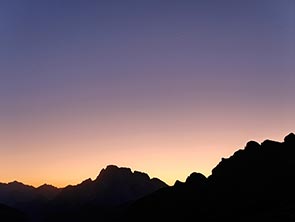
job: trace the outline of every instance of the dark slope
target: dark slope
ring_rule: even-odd
[[[227,159],[223,159],[212,171],[212,175],[206,180],[201,174],[193,174],[193,177],[189,177],[185,183],[176,183],[173,187],[162,189],[150,195],[139,200],[128,209],[126,216],[126,221],[137,221],[143,214],[146,220],[156,218],[159,220],[177,220],[187,221],[191,218],[202,221],[295,221],[295,134],[289,134],[282,143],[268,140],[264,141],[261,145],[252,141],[248,143],[245,148],[234,153],[234,155]]]
[[[185,183],[177,181],[174,185],[175,186],[163,188],[155,192],[150,195],[144,197],[137,201],[128,208],[125,213],[124,221],[138,221],[144,214],[144,221],[149,220],[153,221],[156,217],[156,222],[161,220],[166,221],[173,221],[177,220],[184,221],[188,220],[192,217],[190,212],[194,212],[196,208],[201,208],[203,204],[201,200],[204,199],[204,195],[206,187],[207,181],[206,177],[199,173],[192,173],[187,179]]]
[[[26,215],[19,211],[13,208],[6,206],[2,204],[0,204],[0,221],[6,222],[23,222],[27,221],[27,219]]]
[[[261,145],[252,141],[247,144],[244,150],[240,150],[234,153],[232,157],[223,160],[212,170],[212,174],[209,178],[208,197],[208,204],[210,208],[210,213],[214,215],[220,215],[226,218],[239,218],[242,220],[290,221],[295,219],[295,134],[288,134],[282,143],[268,140],[264,141]]]

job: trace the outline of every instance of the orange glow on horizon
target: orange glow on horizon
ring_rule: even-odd
[[[156,177],[171,185],[177,180],[184,181],[193,172],[200,172],[209,177],[213,167],[217,165],[221,158],[230,156],[238,149],[242,149],[249,140],[254,140],[261,142],[267,138],[280,141],[292,130],[287,132],[272,130],[263,130],[256,132],[249,126],[242,124],[240,129],[223,129],[223,125],[210,132],[204,126],[202,131],[188,120],[184,123],[183,120],[177,124],[177,130],[167,123],[166,126],[158,127],[158,130],[152,128],[152,126],[143,121],[127,125],[124,121],[122,126],[114,126],[117,131],[113,130],[113,134],[97,134],[92,132],[102,132],[101,129],[86,131],[81,130],[74,133],[70,130],[65,133],[60,132],[68,130],[58,128],[56,132],[47,133],[47,129],[36,134],[36,130],[32,136],[30,131],[19,134],[18,140],[6,140],[6,145],[2,139],[2,145],[18,148],[27,149],[27,152],[11,152],[4,155],[6,160],[0,163],[2,169],[7,169],[0,177],[0,182],[10,182],[16,180],[37,187],[45,183],[60,187],[77,184],[88,178],[95,179],[102,168],[112,164],[148,173],[151,178]]]
[[[222,157],[228,157],[251,140],[261,142],[267,139],[282,141],[287,134],[295,131],[295,104],[294,100],[295,90],[295,36],[294,1],[218,1],[215,5],[207,1],[178,1],[173,4],[163,1],[117,1],[116,5],[107,1],[58,1],[49,1],[45,4],[30,1],[24,1],[1,3],[0,44],[0,182],[17,181],[37,187],[45,183],[60,187],[77,184],[88,178],[95,179],[102,168],[112,164],[145,172],[151,177],[157,177],[172,186],[176,180],[184,181],[194,171],[209,176]]]
[[[209,176],[213,167],[217,165],[221,158],[230,156],[238,149],[242,149],[249,140],[254,140],[261,142],[267,138],[282,141],[285,135],[293,131],[295,120],[288,117],[293,115],[292,110],[283,112],[282,118],[274,118],[273,115],[283,111],[276,110],[271,113],[265,113],[265,104],[258,106],[253,110],[249,111],[246,104],[233,107],[224,103],[210,104],[194,106],[186,104],[176,109],[173,104],[136,110],[121,109],[110,112],[103,116],[97,115],[99,108],[85,111],[85,107],[81,109],[65,109],[62,115],[50,115],[43,111],[34,117],[34,122],[29,119],[7,124],[3,123],[0,129],[0,147],[6,148],[1,154],[0,168],[6,170],[0,174],[0,182],[19,181],[28,184],[39,186],[45,183],[61,187],[71,184],[77,184],[88,178],[96,179],[101,169],[111,164],[127,167],[148,173],[152,177],[157,177],[172,186],[176,180],[184,181],[191,172],[199,172]]]

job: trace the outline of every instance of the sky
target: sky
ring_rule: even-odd
[[[263,141],[267,139],[282,141],[287,134],[295,131],[295,99],[295,0],[289,0],[143,0],[2,0],[0,4],[0,182],[18,181],[36,186],[46,183],[61,187],[71,184],[76,184],[88,178],[95,179],[101,169],[110,164],[127,167],[148,173],[152,177],[157,177],[171,185],[177,180],[184,181],[191,172],[200,172],[207,176],[223,157],[228,157],[238,149],[242,149],[249,140]]]

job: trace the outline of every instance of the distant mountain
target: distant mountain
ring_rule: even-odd
[[[195,173],[190,176],[185,183],[178,182],[172,187],[165,188],[158,191],[137,201],[127,210],[125,221],[137,221],[139,217],[143,215],[146,220],[174,220],[187,221],[191,218],[201,221],[291,221],[295,222],[295,135],[292,133],[285,137],[284,142],[278,142],[267,140],[260,144],[253,141],[248,142],[245,149],[236,151],[230,158],[222,158],[222,161],[212,170],[212,174],[207,178],[200,174]]]
[[[163,187],[167,187],[167,184],[156,178],[151,178],[145,173],[137,171],[132,172],[130,168],[118,167],[113,165],[109,165],[99,173],[98,177],[94,181],[88,179],[75,186],[70,185],[61,189],[45,184],[37,188],[20,183],[15,181],[9,184],[0,183],[0,203],[20,209],[26,212],[36,221],[40,220],[57,221],[62,217],[61,221],[70,219],[73,221],[86,215],[90,216],[92,212],[100,212],[101,216],[114,208],[123,206],[128,204]]]
[[[35,188],[31,186],[28,186],[16,181],[7,184],[1,183],[0,184],[0,203],[2,203],[11,206],[15,206],[23,202],[27,202],[31,201],[36,198]]]
[[[102,169],[97,178],[93,181],[88,179],[75,186],[67,186],[51,201],[48,214],[47,221],[84,221],[96,219],[102,221],[111,221],[120,216],[121,211],[127,206],[136,200],[142,197],[150,194],[162,188],[168,186],[160,180],[155,178],[151,179],[146,173],[136,171],[132,172],[130,168],[118,167],[113,165],[109,165],[104,169]]]
[[[10,183],[4,184],[6,183],[0,183],[0,204],[4,204],[8,206],[19,210],[23,212],[27,215],[27,218],[34,218],[34,222],[35,221],[41,221],[39,220],[35,220],[35,218],[39,218],[40,215],[48,205],[48,202],[54,198],[61,190],[50,185],[45,184],[37,188],[15,181]],[[9,221],[11,220],[6,220]]]
[[[114,165],[110,165],[105,168],[107,169],[102,169],[100,173],[97,178],[93,181],[90,179],[86,180],[80,184],[75,186],[69,186],[63,189],[59,195],[53,200],[58,203],[73,205],[78,204],[80,205],[88,203],[99,206],[117,206],[126,203],[131,202],[155,191],[159,189],[168,186],[160,180],[155,178],[151,179],[147,174],[140,172],[136,171],[132,172],[130,168],[120,168]]]
[[[47,200],[51,200],[55,198],[60,192],[62,189],[54,187],[54,186],[46,184],[44,184],[40,186],[36,189],[37,194],[41,196]]]
[[[18,207],[22,205],[26,205],[29,203],[36,201],[47,201],[54,198],[58,193],[59,189],[55,187],[47,185],[43,185],[38,188],[31,186],[15,181],[10,183],[4,184],[6,183],[0,183],[0,203],[5,204],[9,206],[16,207]]]

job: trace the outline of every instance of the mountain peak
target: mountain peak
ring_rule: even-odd
[[[130,168],[123,167],[119,167],[115,165],[109,165],[102,169],[96,179],[93,181],[89,179],[75,186],[67,187],[57,196],[57,201],[61,203],[69,203],[73,206],[77,206],[81,203],[90,203],[94,205],[101,206],[113,206],[123,204],[138,199],[159,189],[167,186],[165,183],[158,179],[152,179],[145,173],[137,171],[132,172]]]
[[[46,184],[46,183],[42,185],[36,188],[39,189],[49,189],[54,188],[54,189],[57,188],[55,189],[59,189],[50,184]]]
[[[15,189],[33,189],[34,187],[30,185],[27,185],[17,181],[12,181],[14,182],[10,182],[5,185],[7,185],[12,188]]]
[[[132,172],[130,168],[123,167],[119,167],[115,165],[108,165],[107,167],[101,170],[97,178],[96,177],[96,181],[101,180],[105,180],[114,179],[119,177],[123,177],[132,175]]]
[[[193,174],[192,172],[188,178],[187,176],[186,183],[186,184],[190,184],[195,186],[199,186],[204,184],[205,183],[207,179],[203,174],[195,172],[193,172]]]
[[[291,144],[295,144],[295,134],[293,133],[288,134],[284,139],[284,142],[287,143]]]
[[[7,184],[12,185],[20,185],[24,186],[24,184],[15,180],[15,181],[10,182]]]
[[[44,184],[36,188],[36,192],[43,197],[44,197],[48,200],[50,200],[54,198],[54,197],[62,190],[54,186],[48,184]]]
[[[260,148],[261,145],[257,142],[255,141],[249,141],[246,145],[244,150],[247,151],[252,151],[257,149]]]
[[[119,167],[115,165],[107,165],[105,169],[106,170],[110,170],[110,171],[119,169]]]

